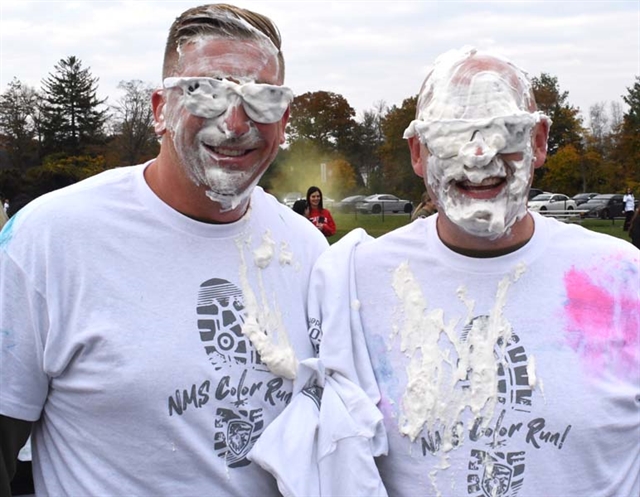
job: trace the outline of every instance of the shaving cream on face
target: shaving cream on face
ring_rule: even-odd
[[[439,206],[450,220],[467,232],[475,236],[493,238],[497,238],[506,234],[515,223],[526,215],[526,202],[532,173],[531,158],[531,147],[529,147],[521,160],[507,162],[500,157],[495,157],[486,165],[480,168],[469,168],[461,159],[441,159],[430,155],[425,165],[425,177],[429,186],[437,197]],[[484,180],[498,177],[506,177],[506,183],[497,196],[487,199],[474,198],[459,191],[454,184],[458,181],[467,180],[475,184],[481,184]]]
[[[272,59],[277,58],[279,50],[267,35],[253,26],[247,21],[228,12],[220,12],[212,5],[211,18],[216,21],[216,28],[220,35],[206,35],[190,38],[187,45],[202,50],[212,39],[241,41],[245,40],[259,48],[258,53],[249,47],[240,53],[240,55],[250,54],[253,58],[257,57],[262,65],[251,67],[246,67],[247,75],[237,75],[236,80],[241,83],[246,82],[252,82],[258,79],[260,70],[266,67]],[[217,54],[216,58],[219,66],[237,64],[238,51]],[[206,58],[200,58],[200,66],[193,66],[193,60],[189,64],[200,73],[193,76],[200,76],[213,69],[207,62]],[[253,37],[238,38],[237,31],[253,32]],[[180,62],[186,53],[182,45],[178,45],[177,50]],[[208,75],[212,77],[225,77],[210,71]]]
[[[437,197],[440,208],[451,221],[472,235],[494,239],[507,234],[512,226],[526,215],[526,203],[533,170],[533,151],[531,141],[531,131],[536,121],[547,118],[537,114],[532,124],[530,86],[524,73],[506,61],[477,54],[472,48],[446,53],[438,59],[420,94],[418,121],[429,123],[431,138],[438,141],[439,149],[455,148],[455,155],[443,158],[431,153],[423,164],[425,181]],[[456,184],[464,181],[473,186],[487,186],[499,183],[503,178],[506,182],[495,197],[483,199],[466,192]],[[416,135],[418,126],[412,124],[404,136]],[[518,152],[507,159],[501,155],[505,150],[509,153]],[[499,122],[501,118],[508,121],[508,127]],[[430,142],[421,139],[427,150]],[[515,127],[520,131],[516,134],[510,131]],[[523,141],[523,129],[528,139]]]
[[[529,110],[532,104],[530,91],[531,87],[525,73],[510,62],[493,55],[489,56],[478,52],[475,48],[465,47],[460,50],[453,50],[445,53],[438,57],[429,76],[420,92],[418,103],[418,119],[423,121],[446,120],[460,120],[477,119],[516,115]]]
[[[281,126],[280,122],[261,127],[268,130],[268,136],[264,135],[250,119],[245,122],[242,129],[229,129],[228,122],[234,112],[245,117],[240,96],[233,96],[227,110],[218,117],[208,119],[196,117],[186,109],[186,96],[178,89],[166,90],[166,104],[163,110],[165,125],[179,160],[189,179],[197,185],[206,187],[206,196],[221,206],[223,211],[232,210],[247,202],[255,186],[277,152],[280,136],[276,130]],[[178,66],[182,76],[203,76],[227,79],[240,82],[259,82],[278,83],[278,70],[277,51],[268,38],[253,40],[232,40],[207,36],[194,40],[179,50],[180,56]],[[242,156],[247,150],[252,156],[252,163],[247,163]]]
[[[211,152],[205,145],[212,147],[233,147],[258,148],[264,142],[258,131],[252,126],[249,134],[244,135],[241,140],[234,138],[226,127],[225,121],[226,113],[217,118],[202,120],[202,127],[194,134],[188,122],[194,119],[179,103],[174,107],[170,108],[167,113],[168,130],[180,162],[191,181],[198,186],[203,186],[207,188],[206,195],[212,200],[220,204],[223,211],[232,210],[247,200],[260,178],[251,179],[255,173],[253,168],[246,170],[237,170],[225,167],[223,163],[213,157]]]

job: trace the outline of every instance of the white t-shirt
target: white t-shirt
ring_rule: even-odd
[[[625,212],[634,211],[635,207],[635,200],[633,194],[625,194],[623,197],[624,204],[625,206],[624,208]]]
[[[454,253],[441,243],[436,232],[437,215],[418,221],[356,248],[352,293],[348,301],[363,330],[381,397],[379,406],[384,416],[390,454],[377,460],[381,475],[390,496],[440,495],[445,496],[574,497],[636,496],[640,494],[640,252],[627,242],[533,214],[536,232],[528,244],[516,252],[500,257],[478,260]]]
[[[310,223],[256,187],[249,212],[239,222],[213,226],[186,218],[166,205],[150,190],[143,177],[144,165],[112,170],[37,199],[14,216],[0,236],[0,413],[12,417],[35,421],[33,436],[34,479],[38,495],[149,495],[278,495],[274,479],[245,457],[264,429],[290,400],[293,382],[273,374],[241,329],[248,320],[267,331],[276,354],[290,346],[299,361],[314,354],[306,332],[305,302],[311,265],[328,243]]]

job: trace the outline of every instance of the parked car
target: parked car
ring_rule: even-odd
[[[588,201],[592,198],[600,194],[597,193],[579,193],[575,195],[571,198],[576,202],[577,207],[584,203]]]
[[[543,191],[543,190],[536,188],[530,188],[529,191],[528,195],[528,199],[530,200],[536,196],[546,192]]]
[[[539,211],[541,212],[548,211],[573,210],[577,208],[575,201],[568,197],[567,195],[554,193],[543,193],[529,200],[528,205],[529,209],[533,211]]]
[[[354,196],[349,196],[334,204],[334,209],[337,212],[354,212],[356,209],[356,204],[361,201],[367,197],[364,195],[352,195]]]
[[[398,212],[411,213],[413,209],[412,201],[401,199],[391,194],[375,194],[366,197],[355,205],[358,212],[377,214],[383,212]]]
[[[587,211],[581,216],[589,218],[611,219],[624,216],[624,209],[623,194],[599,194],[580,206],[580,209]]]
[[[290,192],[286,194],[285,194],[283,198],[282,199],[282,203],[283,203],[289,207],[292,208],[294,203],[298,200],[301,199],[305,199],[305,196],[300,192]]]

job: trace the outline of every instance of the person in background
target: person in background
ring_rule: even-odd
[[[161,140],[159,155],[149,163],[110,170],[63,189],[38,197],[15,214],[0,235],[0,495],[7,496],[18,452],[32,431],[35,493],[55,496],[279,495],[274,478],[246,457],[265,429],[289,402],[299,363],[315,353],[307,334],[306,297],[312,263],[329,244],[316,228],[256,186],[283,144],[293,93],[283,85],[285,70],[279,31],[268,17],[236,6],[215,3],[187,9],[170,26],[163,63],[163,86],[152,94],[155,129]]]
[[[334,235],[336,231],[336,225],[329,210],[323,207],[323,196],[321,190],[316,186],[311,186],[307,191],[306,198],[308,209],[307,218],[327,237]]]
[[[623,197],[624,207],[624,211],[625,219],[623,228],[624,232],[629,230],[630,223],[635,211],[635,199],[631,188],[627,188],[626,193]]]
[[[299,199],[294,202],[294,203],[292,207],[292,210],[298,214],[305,217],[308,217],[308,213],[309,211],[306,199]]]
[[[411,215],[411,221],[421,218],[425,218],[437,212],[437,208],[435,204],[431,199],[428,192],[426,190],[422,195],[420,204],[415,208]]]
[[[359,475],[358,484],[371,490],[368,495],[412,496],[417,495],[530,497],[639,496],[640,487],[640,252],[626,241],[527,211],[527,198],[534,171],[545,163],[550,119],[538,110],[530,81],[524,71],[498,55],[467,47],[442,54],[428,73],[417,98],[416,118],[405,131],[413,168],[438,206],[437,214],[415,221],[373,240],[361,230],[346,234],[318,259],[312,274],[309,303],[310,334],[318,341],[319,364],[315,366],[324,393],[318,408],[304,395],[295,396],[290,405],[302,407],[297,415],[288,407],[263,438],[277,440],[276,429],[311,447],[317,434],[325,442],[318,447],[320,476],[332,457],[340,460],[343,473]],[[276,464],[293,458],[256,449],[254,456],[264,456],[267,467],[283,469],[282,481],[298,483],[294,470],[308,481],[312,472]],[[360,385],[383,419],[388,451],[380,439],[380,425],[352,384]],[[363,461],[387,451],[376,460],[385,490],[379,488]],[[334,420],[340,406],[349,406],[344,419]],[[308,423],[318,429],[304,431]]]
[[[631,243],[636,247],[640,249],[640,205],[635,211],[633,216],[629,224],[629,235],[631,239]]]

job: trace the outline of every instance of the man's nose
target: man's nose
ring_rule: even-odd
[[[251,120],[246,113],[241,100],[238,99],[238,101],[234,102],[227,110],[224,120],[226,127],[226,132],[234,136],[241,136],[249,132],[251,125]]]
[[[490,163],[492,159],[496,156],[497,150],[488,144],[480,131],[475,131],[471,140],[461,147],[459,154],[466,166],[473,167],[483,167]]]

